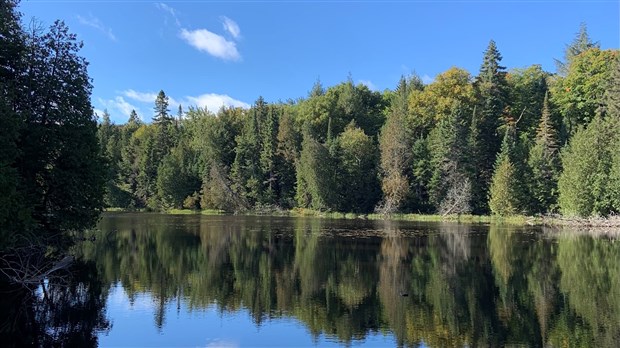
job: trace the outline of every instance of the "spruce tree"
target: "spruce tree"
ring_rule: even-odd
[[[163,125],[169,125],[173,123],[173,119],[169,112],[171,111],[168,109],[169,103],[169,98],[162,89],[157,96],[155,101],[153,121],[154,124]]]
[[[532,200],[531,212],[538,213],[546,213],[554,210],[555,205],[557,201],[557,181],[560,169],[559,155],[557,133],[551,117],[548,95],[545,93],[541,117],[536,135],[535,144],[531,149],[529,155],[528,163],[531,175],[530,184],[529,183]]]
[[[519,211],[517,197],[517,178],[515,168],[513,161],[515,142],[515,126],[511,124],[507,127],[502,145],[502,149],[498,155],[489,191],[489,208],[492,214],[496,215],[505,216],[514,215]]]
[[[498,129],[502,124],[503,111],[506,105],[507,89],[504,67],[500,65],[502,57],[497,48],[495,42],[491,40],[485,53],[479,74],[476,80],[475,85],[478,98],[476,127],[478,135],[477,144],[477,158],[471,159],[477,164],[476,175],[481,193],[483,197],[487,195],[494,169],[493,165],[500,149],[500,139],[498,135]],[[474,213],[486,213],[488,208],[483,200],[475,206]]]
[[[557,59],[555,60],[558,73],[562,76],[565,76],[568,72],[570,65],[575,57],[584,52],[592,48],[599,48],[600,44],[591,40],[587,31],[587,26],[585,22],[580,24],[579,32],[575,36],[571,44],[567,45],[565,51],[564,58],[564,62]]]

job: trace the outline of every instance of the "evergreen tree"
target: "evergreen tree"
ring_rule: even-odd
[[[261,151],[261,143],[260,122],[264,119],[267,112],[267,105],[260,96],[252,108],[244,123],[243,130],[236,140],[237,145],[236,150],[236,154],[231,173],[234,188],[236,192],[253,206],[262,199],[263,192],[263,179],[261,169],[260,157]]]
[[[56,21],[45,34],[41,35],[35,30],[28,38],[31,52],[28,56],[26,78],[28,82],[25,86],[30,92],[24,100],[23,110],[28,110],[25,116],[28,124],[21,133],[22,154],[17,164],[28,187],[29,206],[35,206],[34,217],[52,233],[59,230],[80,229],[94,224],[101,211],[105,168],[96,135],[97,127],[90,101],[92,87],[87,72],[87,62],[77,54],[82,46],[62,21]]]
[[[535,144],[531,149],[529,155],[528,163],[531,175],[530,184],[530,191],[533,201],[529,211],[537,213],[546,213],[554,210],[557,199],[557,182],[560,170],[559,155],[557,133],[551,117],[548,96],[549,95],[545,94],[541,116],[536,136]]]
[[[429,192],[431,201],[438,213],[445,214],[454,214],[469,213],[471,209],[471,183],[468,176],[467,165],[469,157],[467,150],[467,141],[468,123],[465,116],[467,113],[459,102],[455,102],[450,115],[440,120],[436,128],[434,128],[429,137],[429,144],[431,155],[431,162],[432,174],[429,185]]]
[[[317,210],[328,210],[334,208],[334,200],[335,186],[330,172],[333,165],[328,149],[322,144],[313,138],[308,129],[305,129],[303,136],[302,147],[300,155],[300,159],[297,165],[297,182],[296,199],[299,206],[305,208],[311,208]]]
[[[261,198],[263,203],[274,204],[279,194],[279,181],[280,177],[277,165],[277,140],[279,116],[278,110],[273,106],[269,106],[266,112],[265,118],[261,128],[260,168],[263,175],[264,193]]]
[[[299,159],[299,155],[301,144],[301,138],[299,132],[296,130],[293,118],[287,109],[280,119],[280,123],[278,128],[277,141],[277,166],[279,169],[279,176],[280,197],[279,204],[285,207],[293,207],[294,205],[296,175],[295,170],[295,165]]]
[[[155,103],[154,110],[153,123],[156,124],[169,125],[173,123],[173,117],[169,114],[170,110],[168,109],[169,103],[169,98],[162,89],[161,89],[156,98]]]
[[[23,197],[17,188],[20,181],[19,171],[14,166],[19,155],[18,143],[20,131],[24,124],[14,107],[20,94],[20,75],[23,71],[24,55],[26,48],[23,31],[19,24],[20,16],[16,9],[17,1],[1,1],[0,6],[0,130],[0,183],[0,234],[0,250],[7,245],[10,238],[15,237],[15,233],[26,228],[28,221],[29,212],[23,201]]]
[[[559,193],[558,202],[562,214],[568,216],[586,216],[597,215],[605,216],[613,212],[617,212],[619,207],[614,207],[614,193],[610,189],[610,175],[614,154],[611,152],[616,150],[618,140],[617,125],[609,120],[598,115],[586,128],[580,128],[571,139],[568,145],[562,152],[562,160],[563,170],[558,181],[558,189]]]
[[[193,157],[191,151],[184,140],[170,152],[162,161],[158,168],[157,183],[156,182],[158,199],[161,207],[165,210],[182,208],[186,198],[200,189],[200,181],[198,176],[192,170],[191,162]]]
[[[564,76],[568,73],[570,65],[575,57],[584,52],[592,48],[600,48],[600,44],[597,42],[593,42],[589,36],[586,23],[581,23],[579,30],[571,44],[566,46],[563,62],[557,59],[555,60],[558,73],[562,76]]]
[[[515,126],[511,124],[506,129],[504,140],[502,144],[502,149],[497,158],[489,192],[489,207],[493,215],[507,216],[516,214],[519,210],[517,198],[518,197],[517,188],[517,178],[515,168],[513,162],[515,143]]]
[[[475,83],[478,98],[477,117],[476,124],[478,137],[477,142],[477,158],[471,159],[476,165],[475,171],[481,195],[486,197],[493,172],[493,164],[501,147],[498,135],[498,129],[502,124],[502,118],[506,102],[507,85],[505,77],[504,67],[499,65],[502,58],[493,40],[491,40],[484,54],[483,63]],[[473,208],[475,213],[484,213],[489,210],[483,200]]]

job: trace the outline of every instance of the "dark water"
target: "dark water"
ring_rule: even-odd
[[[614,237],[585,235],[540,228],[430,223],[306,219],[300,218],[174,216],[142,214],[107,214],[101,222],[95,240],[82,242],[75,250],[78,258],[70,273],[47,282],[33,292],[4,289],[0,300],[2,343],[7,346],[23,344],[81,346],[185,346],[198,347],[297,346],[489,346],[620,347],[620,242]]]

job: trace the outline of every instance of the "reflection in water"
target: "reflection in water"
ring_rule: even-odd
[[[513,344],[531,346],[615,346],[620,340],[620,245],[610,238],[586,236],[550,236],[539,229],[473,225],[371,221],[353,221],[252,217],[216,217],[122,214],[105,216],[96,242],[83,244],[79,251],[81,274],[69,288],[49,286],[51,302],[36,296],[12,301],[25,303],[21,310],[2,301],[3,313],[10,311],[16,325],[10,326],[13,331],[29,332],[29,339],[38,342],[79,342],[80,346],[97,345],[97,335],[109,329],[103,305],[110,288],[118,284],[129,302],[143,301],[146,293],[152,300],[152,324],[161,334],[173,329],[169,316],[184,317],[213,309],[224,315],[249,314],[256,328],[266,327],[280,320],[293,319],[301,323],[316,343],[323,337],[345,344],[385,334],[398,346],[503,346]],[[283,342],[276,336],[266,343]],[[72,311],[80,315],[63,314]]]
[[[52,346],[81,347],[97,347],[99,334],[109,331],[110,323],[105,317],[106,285],[101,283],[93,262],[77,262],[70,268],[71,276],[60,278],[54,278],[44,282],[40,286],[26,287],[4,283],[0,284],[0,312],[3,316],[0,320],[0,341],[3,347],[14,347],[35,346],[48,347]]]

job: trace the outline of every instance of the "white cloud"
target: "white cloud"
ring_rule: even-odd
[[[183,28],[180,33],[180,37],[192,46],[200,51],[204,51],[213,56],[221,59],[237,61],[241,59],[241,57],[236,47],[236,43],[232,41],[228,41],[224,37],[204,29],[193,30],[193,31]]]
[[[374,91],[378,91],[378,90],[377,86],[373,84],[370,80],[358,80],[358,83],[365,85],[371,90]]]
[[[176,25],[180,27],[181,26],[180,22],[178,18],[178,12],[173,8],[169,6],[164,3],[155,3],[155,6],[159,9],[167,13],[172,16],[175,21]]]
[[[98,30],[106,35],[111,40],[116,42],[117,39],[110,28],[105,26],[99,19],[95,17],[90,13],[88,18],[82,17],[84,16],[77,15],[77,18],[80,24],[92,27]]]
[[[249,108],[250,105],[242,101],[233,98],[225,94],[207,93],[196,96],[187,96],[179,100],[177,100],[169,96],[169,108],[175,111],[179,105],[190,106],[197,106],[202,108],[206,108],[211,111],[216,112],[223,106],[227,106]],[[123,96],[142,103],[148,103],[152,105],[157,97],[157,93],[151,92],[144,92],[136,91],[132,89],[129,89],[122,92]],[[114,101],[116,104],[123,105],[124,100],[122,96],[117,96]]]
[[[242,101],[233,98],[227,95],[208,93],[196,97],[190,96],[184,98],[188,101],[188,105],[195,105],[199,107],[206,108],[210,111],[216,112],[223,106],[231,107],[236,107],[249,108],[250,105]]]
[[[240,36],[240,29],[237,23],[231,19],[225,16],[222,16],[221,18],[224,30],[228,32],[234,39],[238,39]]]
[[[121,96],[117,96],[113,99],[105,100],[101,98],[98,98],[98,102],[106,108],[110,110],[116,111],[128,117],[133,109],[140,115],[139,108],[133,105],[128,102]]]
[[[433,82],[434,82],[434,78],[430,77],[430,76],[426,74],[422,76],[421,79],[424,84],[429,84]]]

